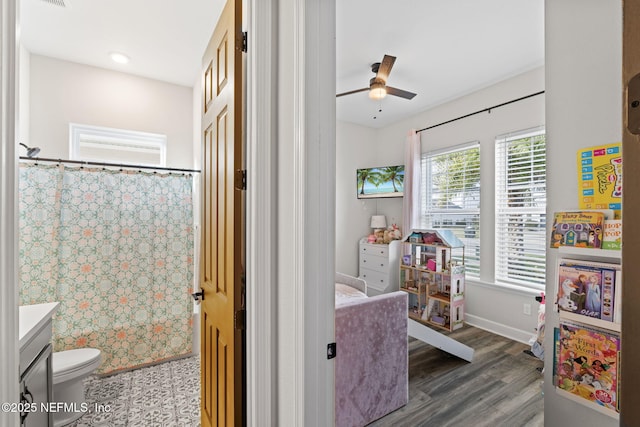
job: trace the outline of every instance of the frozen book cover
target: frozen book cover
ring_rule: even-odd
[[[558,294],[557,298],[558,308],[562,310],[600,319],[602,307],[602,270],[598,268],[587,266],[568,263],[561,263],[558,268]]]

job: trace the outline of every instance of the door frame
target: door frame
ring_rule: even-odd
[[[246,78],[247,198],[247,221],[246,225],[247,243],[246,261],[247,265],[247,345],[246,356],[247,382],[246,386],[247,406],[247,426],[257,426],[262,419],[265,425],[277,425],[277,364],[276,319],[277,271],[275,257],[270,255],[276,253],[276,205],[273,195],[277,184],[276,170],[277,137],[273,107],[276,95],[273,86],[276,75],[275,62],[272,58],[277,42],[274,34],[276,26],[276,1],[250,0],[248,6],[243,8],[246,13],[248,46],[246,68]]]
[[[264,425],[264,420],[271,420],[271,425],[334,425],[334,361],[326,359],[326,347],[334,338],[335,208],[335,0],[248,0],[247,135],[248,184],[247,189],[247,262],[249,270],[247,288],[247,373],[248,425]]]
[[[17,193],[18,183],[17,162],[18,120],[19,102],[18,97],[19,61],[17,25],[19,21],[19,6],[17,0],[2,0],[0,10],[0,166],[0,242],[0,348],[9,349],[3,356],[0,365],[0,378],[4,379],[0,387],[0,402],[15,402],[19,394],[19,386],[18,315],[18,287],[17,283],[18,261],[18,242],[17,238],[18,212]],[[17,413],[0,411],[0,425],[18,425]]]
[[[640,42],[640,0],[625,0],[621,2],[623,7],[622,62],[622,145],[625,177],[623,203],[623,231],[622,240],[624,244],[622,254],[623,279],[622,294],[622,329],[621,352],[622,376],[620,398],[620,426],[631,425],[640,417],[640,407],[636,406],[637,387],[640,382],[640,369],[633,354],[640,350],[640,329],[636,312],[637,304],[640,299],[640,289],[635,285],[640,278],[640,268],[637,264],[637,259],[640,252],[640,227],[634,216],[640,206],[640,194],[634,191],[640,184],[640,176],[636,166],[640,160],[639,136],[631,133],[628,129],[628,113],[632,99],[628,99],[628,84],[630,79],[640,72],[640,60],[637,53]]]

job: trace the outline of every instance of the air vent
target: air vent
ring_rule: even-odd
[[[41,0],[43,1],[50,4],[63,7],[66,7],[65,2],[65,0]]]

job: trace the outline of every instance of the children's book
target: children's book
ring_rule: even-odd
[[[604,222],[605,215],[601,212],[593,211],[578,211],[566,212],[555,212],[551,233],[550,248],[557,248],[560,246],[570,246],[590,248],[601,248],[601,244],[603,236]]]
[[[578,167],[579,205],[580,209],[613,209],[616,213],[616,218],[620,218],[622,198],[622,147],[620,142],[611,144],[586,148],[578,151],[577,156]]]
[[[622,244],[622,220],[619,219],[615,220],[609,220],[605,219],[604,224],[602,245],[602,249],[617,250],[621,250]]]
[[[617,266],[612,264],[566,259],[560,259],[557,272],[558,284],[557,304],[560,310],[607,321],[614,321],[615,314],[616,276],[620,274]]]
[[[554,383],[558,388],[614,411],[619,412],[619,401],[618,378],[620,355],[620,335],[616,332],[583,325],[579,323],[561,321],[555,337]]]

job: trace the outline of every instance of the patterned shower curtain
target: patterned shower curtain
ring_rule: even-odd
[[[54,319],[54,351],[94,346],[102,351],[102,363],[98,373],[108,373],[190,353],[192,349],[192,331],[193,223],[192,178],[185,175],[170,175],[125,171],[22,164],[20,168],[19,190],[20,246],[20,291],[21,305],[57,301],[61,303]]]

